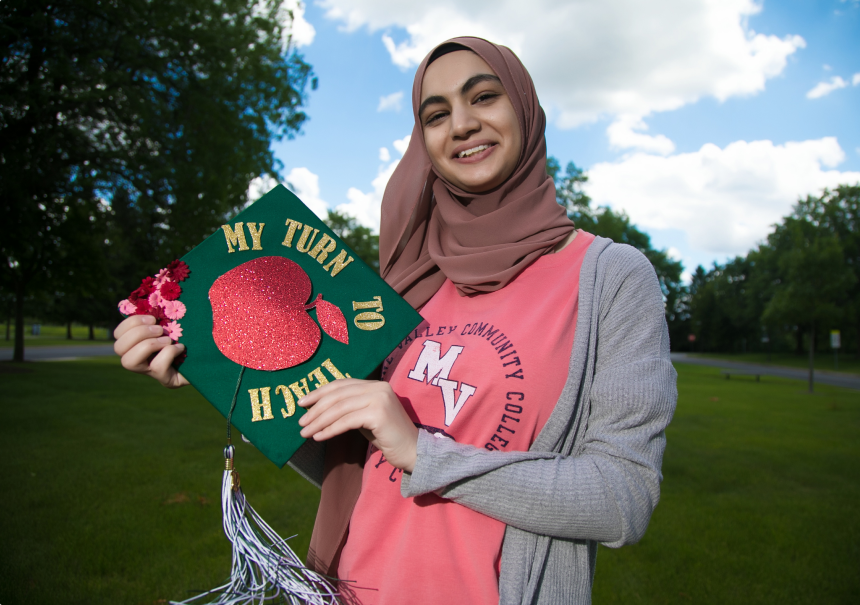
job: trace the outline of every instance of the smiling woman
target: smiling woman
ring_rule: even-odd
[[[545,117],[528,72],[510,50],[478,38],[457,38],[437,48],[418,66],[412,98],[415,123],[408,148],[389,182],[383,199],[380,241],[380,273],[425,319],[383,363],[380,380],[337,379],[296,402],[307,410],[299,422],[306,441],[289,463],[323,490],[308,556],[308,566],[343,580],[338,586],[345,601],[365,604],[508,603],[589,603],[598,542],[615,547],[641,539],[657,501],[666,427],[674,410],[676,391],[660,287],[651,264],[635,249],[577,230],[556,201],[554,182],[546,173]],[[132,316],[117,329],[117,348],[127,368],[150,374],[170,387],[185,383],[170,363],[179,351],[157,339],[161,333]]]

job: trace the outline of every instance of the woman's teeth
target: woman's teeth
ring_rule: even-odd
[[[460,152],[457,157],[462,158],[468,157],[489,148],[489,145],[484,144],[465,151]]]

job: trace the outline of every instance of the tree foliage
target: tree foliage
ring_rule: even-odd
[[[749,253],[706,271],[701,266],[695,271],[691,288],[691,309],[693,329],[703,350],[734,351],[774,346],[778,349],[793,349],[799,353],[827,345],[824,338],[813,338],[829,329],[840,329],[845,335],[844,342],[860,355],[860,285],[857,278],[860,267],[860,186],[843,185],[818,197],[810,196],[798,202],[790,215],[774,228],[765,241]]]
[[[127,285],[190,249],[244,203],[248,184],[255,176],[280,170],[270,150],[270,141],[297,133],[307,116],[301,111],[307,88],[316,84],[309,65],[289,47],[289,17],[275,0],[5,0],[0,5],[0,217],[7,230],[0,246],[3,287],[15,291],[19,330],[23,330],[23,301],[31,290],[68,293],[76,287],[85,290],[110,282],[117,271],[135,271],[116,278]],[[128,250],[127,240],[144,246]],[[98,275],[87,287],[82,281]]]
[[[630,245],[641,251],[651,262],[657,274],[665,301],[667,318],[673,342],[678,339],[685,339],[689,328],[688,291],[682,283],[681,278],[683,267],[680,262],[669,257],[666,251],[655,249],[651,243],[650,236],[633,225],[626,213],[614,211],[607,207],[593,207],[592,201],[582,188],[588,179],[587,175],[572,162],[568,163],[563,173],[557,158],[549,157],[547,163],[547,172],[555,180],[557,200],[578,227],[590,233],[611,239],[616,242]]]
[[[324,222],[337,235],[370,267],[378,273],[380,269],[379,262],[379,236],[373,234],[370,229],[359,224],[354,217],[331,210],[329,210],[328,215]]]

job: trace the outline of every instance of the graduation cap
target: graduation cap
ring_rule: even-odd
[[[181,605],[195,605],[210,597],[212,603],[227,605],[278,598],[323,605],[336,603],[337,592],[325,578],[306,568],[285,542],[262,519],[246,501],[235,470],[230,433],[231,422],[268,458],[281,468],[304,442],[297,421],[306,411],[295,404],[299,398],[329,382],[347,377],[366,378],[421,320],[420,315],[396,293],[291,192],[279,185],[247,208],[177,262],[145,280],[118,308],[124,315],[151,314],[165,327],[167,334],[187,347],[180,371],[228,420],[222,488],[223,527],[233,549],[233,565],[229,582],[185,601]]]
[[[228,417],[235,392],[237,396],[232,422],[248,440],[280,468],[304,442],[297,420],[306,412],[295,404],[298,399],[328,382],[345,377],[366,378],[421,320],[420,316],[289,190],[279,184],[182,258],[191,272],[183,282],[179,299],[186,308],[179,341],[186,346],[187,356],[181,365],[181,372],[221,413]]]

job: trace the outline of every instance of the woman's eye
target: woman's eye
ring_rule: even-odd
[[[498,93],[488,92],[479,95],[475,100],[476,103],[482,102],[486,101],[491,100],[499,96]]]
[[[444,112],[437,112],[428,117],[425,121],[425,126],[428,126],[442,118],[447,114]]]

